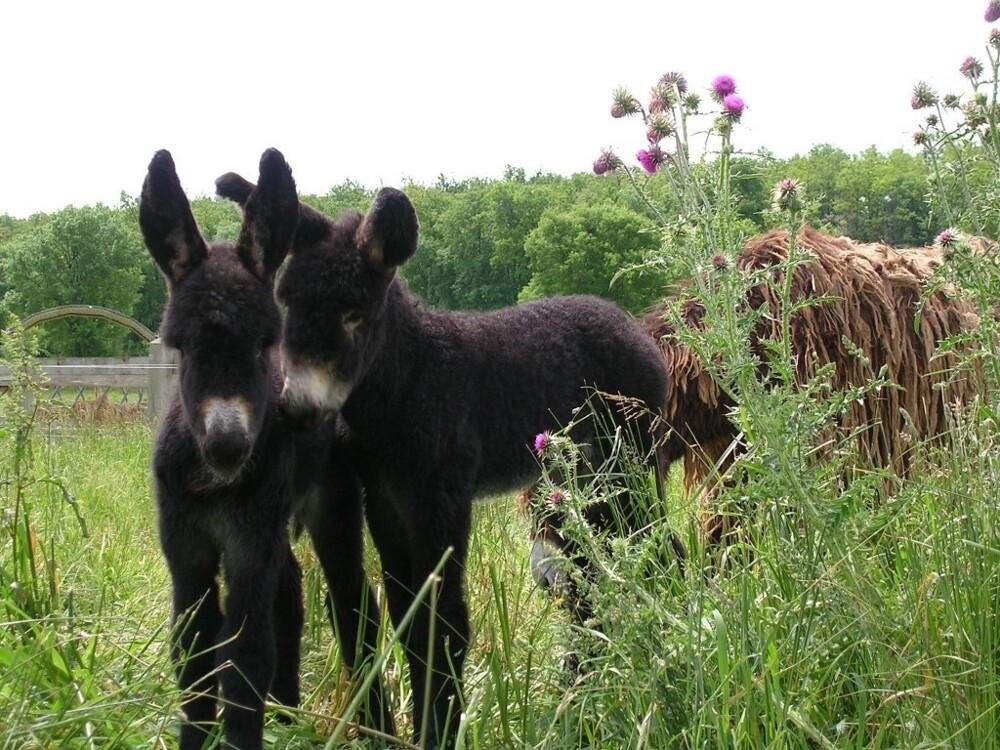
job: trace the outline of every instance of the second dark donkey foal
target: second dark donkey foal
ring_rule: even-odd
[[[289,416],[307,422],[336,413],[350,431],[351,460],[364,485],[366,517],[382,563],[391,619],[398,625],[414,601],[415,595],[446,554],[433,617],[429,605],[421,606],[403,638],[414,696],[416,741],[426,747],[448,746],[454,742],[463,664],[470,634],[463,579],[474,497],[520,488],[538,478],[539,467],[530,447],[539,432],[559,429],[574,420],[575,411],[597,392],[623,395],[648,409],[627,430],[641,436],[638,451],[653,456],[653,424],[667,392],[667,375],[655,343],[624,313],[607,301],[583,296],[557,298],[485,313],[454,313],[430,309],[410,292],[397,271],[417,250],[418,221],[410,200],[399,190],[382,189],[367,215],[349,211],[336,221],[302,205],[290,259],[278,286],[278,298],[287,308],[282,344],[286,373],[282,406]],[[217,181],[218,192],[239,202],[254,186],[232,173]],[[598,446],[593,419],[579,421],[573,438]],[[619,408],[611,408],[612,417],[621,425],[627,419]]]

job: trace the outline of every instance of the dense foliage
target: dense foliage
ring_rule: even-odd
[[[431,304],[452,309],[491,309],[546,295],[589,292],[607,297],[636,313],[661,296],[662,281],[649,273],[613,280],[619,270],[637,265],[659,245],[657,217],[621,174],[529,175],[509,167],[503,179],[404,185],[417,208],[422,230],[420,250],[404,272],[414,290]],[[60,304],[92,304],[112,307],[157,330],[164,300],[164,284],[144,250],[137,228],[136,199],[124,194],[118,206],[73,207],[24,219],[0,216],[0,288],[4,306],[19,317]],[[778,178],[797,177],[807,184],[814,202],[808,218],[816,227],[864,241],[881,241],[900,246],[925,244],[933,237],[926,159],[898,150],[886,155],[872,149],[855,156],[827,144],[785,161],[764,153],[732,159],[731,179],[744,235],[765,229],[771,187]],[[46,324],[39,337],[43,353],[54,355],[112,355],[140,352],[140,343],[115,326],[102,321],[69,320]],[[194,199],[194,211],[207,239],[234,239],[239,226],[239,212],[227,202],[203,197]],[[375,192],[348,180],[321,196],[303,196],[305,201],[333,216],[346,209],[365,210]],[[675,201],[663,176],[646,177],[642,188],[668,213]]]

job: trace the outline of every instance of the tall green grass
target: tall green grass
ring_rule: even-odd
[[[464,747],[804,748],[995,747],[1000,729],[1000,537],[996,424],[985,412],[973,410],[956,423],[950,451],[926,457],[926,465],[894,497],[878,505],[840,493],[795,510],[783,502],[762,502],[743,542],[722,563],[702,551],[692,509],[674,500],[664,521],[684,537],[690,552],[685,578],[679,576],[662,527],[592,546],[600,570],[591,592],[596,603],[594,629],[575,629],[557,603],[533,588],[528,569],[527,525],[509,498],[478,507],[468,570],[468,591],[475,635],[469,658],[461,741]],[[150,428],[134,425],[77,430],[39,429],[34,440],[36,469],[69,488],[86,523],[87,536],[58,486],[43,484],[31,504],[34,549],[44,550],[54,597],[32,616],[18,611],[9,578],[5,578],[0,643],[0,747],[171,747],[178,702],[166,643],[170,586],[159,555],[148,471]],[[276,747],[323,747],[351,697],[321,604],[322,581],[307,545],[302,544],[310,625],[305,636],[303,708],[290,726],[269,722],[268,737]],[[385,670],[396,697],[403,704],[410,694],[402,654],[393,647]],[[4,538],[2,564],[6,575],[12,560],[10,536]],[[570,650],[581,655],[578,671],[562,666]],[[649,514],[664,511],[651,492]],[[410,731],[401,712],[401,732]]]

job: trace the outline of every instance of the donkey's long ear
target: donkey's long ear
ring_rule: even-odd
[[[236,247],[238,254],[246,266],[262,280],[273,278],[288,252],[294,239],[299,211],[299,203],[291,170],[281,153],[275,149],[269,149],[261,156],[259,181],[242,203],[244,210],[243,223]],[[237,184],[237,193],[250,184],[244,180]]]
[[[300,203],[298,209],[298,217],[297,232],[295,238],[295,246],[315,244],[330,233],[330,223],[322,213],[305,204]],[[245,209],[249,198],[256,186],[238,174],[231,172],[219,177],[215,182],[217,195],[237,203],[241,208]]]
[[[145,244],[170,286],[180,282],[187,274],[207,257],[207,246],[199,231],[187,199],[180,184],[171,155],[167,150],[161,150],[156,153],[150,163],[142,190],[139,209],[139,221]]]
[[[255,187],[255,185],[236,173],[230,172],[219,177],[215,182],[217,195],[234,202],[243,208]]]
[[[401,265],[411,258],[416,251],[419,231],[419,225],[415,210],[409,198],[401,191],[391,188],[383,188],[376,196],[368,213],[357,230],[356,241],[359,247],[366,249],[371,259],[376,265],[386,269],[393,269]]]

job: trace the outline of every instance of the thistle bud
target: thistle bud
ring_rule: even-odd
[[[672,136],[676,131],[675,125],[672,119],[666,115],[662,114],[654,114],[649,117],[647,121],[647,129],[646,133],[647,139],[650,143],[658,143],[665,138]]]
[[[773,206],[775,210],[796,213],[802,210],[804,206],[804,188],[798,179],[792,178],[787,178],[777,182],[773,195]]]
[[[914,110],[932,106],[937,103],[938,99],[937,95],[926,82],[920,81],[915,85],[911,101],[911,106]]]
[[[600,175],[617,170],[623,166],[622,160],[609,149],[602,149],[601,155],[594,161],[593,170],[596,175]]]
[[[620,87],[613,92],[613,103],[611,109],[611,114],[615,119],[620,118],[634,114],[640,111],[640,103],[625,89]]]
[[[676,102],[676,95],[671,88],[659,85],[651,90],[649,106],[649,113],[654,114],[664,112],[670,110]]]
[[[701,104],[701,97],[696,93],[692,92],[685,95],[683,102],[686,111],[691,114],[697,114]]]
[[[981,77],[983,70],[983,65],[978,59],[973,56],[968,56],[962,63],[959,69],[962,74],[971,81],[974,81]]]
[[[670,72],[663,75],[659,80],[658,85],[674,89],[678,94],[682,95],[687,92],[688,86],[686,79],[680,72]]]

